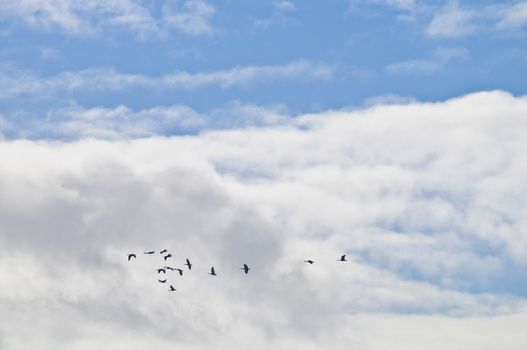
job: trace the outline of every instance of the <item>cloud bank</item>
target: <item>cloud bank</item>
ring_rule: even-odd
[[[267,126],[206,131],[194,136],[131,138],[124,127],[108,127],[115,132],[125,130],[123,139],[112,141],[83,137],[71,142],[19,140],[0,141],[0,247],[0,285],[9,287],[0,289],[0,344],[3,349],[37,348],[70,349],[150,348],[172,345],[192,349],[296,348],[439,349],[523,348],[527,339],[521,328],[527,320],[526,288],[527,246],[527,161],[526,157],[527,99],[500,92],[483,92],[435,104],[376,105],[364,110],[336,111],[286,118]],[[154,268],[163,263],[141,254],[143,250],[164,248],[174,250],[174,264],[181,266],[187,256],[193,260],[196,269],[182,277],[167,276],[179,291],[170,294],[157,280]],[[211,265],[217,266],[218,279],[205,275]],[[127,252],[139,253],[133,264],[125,261]],[[238,268],[247,262],[252,271],[245,277]],[[350,261],[342,264],[335,260],[346,252]],[[317,260],[311,267],[302,262],[306,257]]]

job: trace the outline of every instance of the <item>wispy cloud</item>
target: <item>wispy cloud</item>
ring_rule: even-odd
[[[215,7],[209,3],[203,0],[187,0],[182,5],[176,6],[179,3],[174,1],[169,2],[163,6],[163,22],[167,27],[176,29],[183,32],[194,35],[207,34],[213,33],[213,29],[210,23],[210,20],[213,16],[215,12]]]
[[[164,7],[163,16],[159,17],[154,16],[149,7],[145,5],[143,1],[129,0],[108,1],[100,0],[83,1],[79,0],[43,0],[39,1],[27,0],[16,1],[0,0],[0,18],[13,24],[21,23],[35,30],[57,31],[67,35],[82,36],[92,36],[108,30],[117,29],[129,31],[141,38],[152,35],[158,35],[164,33],[173,28],[179,31],[191,34],[207,34],[213,31],[209,21],[214,14],[214,7],[204,0],[185,0],[181,5],[177,2],[178,6],[168,3]]]
[[[509,6],[502,7],[498,12],[501,17],[497,25],[499,29],[520,29],[527,26],[527,2],[519,2]]]
[[[290,18],[288,14],[297,10],[297,8],[294,2],[289,0],[276,0],[272,2],[273,10],[272,14],[269,16],[264,18],[260,18],[255,21],[253,25],[256,29],[261,30],[266,30],[272,27],[277,25],[284,26],[290,22]]]
[[[403,10],[413,10],[416,6],[416,1],[414,0],[367,0],[369,3],[374,4],[382,5],[391,7]]]
[[[241,66],[219,71],[191,73],[187,72],[177,72],[156,77],[137,74],[121,73],[113,69],[103,68],[64,72],[51,77],[39,77],[30,72],[22,71],[7,67],[0,69],[0,98],[7,98],[20,95],[30,95],[37,94],[48,95],[60,91],[72,91],[84,89],[91,90],[120,90],[135,87],[140,87],[154,89],[164,88],[175,89],[195,89],[206,86],[218,86],[222,88],[229,88],[239,86],[246,86],[258,82],[270,81],[280,79],[309,79],[322,80],[331,79],[334,73],[334,67],[326,64],[313,63],[305,60],[301,60],[282,65]]]
[[[187,106],[154,107],[147,110],[133,111],[123,105],[112,108],[97,107],[86,109],[79,106],[74,106],[48,112],[48,116],[44,121],[38,120],[34,121],[28,130],[22,130],[21,134],[31,138],[35,137],[40,138],[63,138],[72,139],[90,137],[105,139],[127,138],[146,137],[156,135],[171,134],[183,130],[187,131],[203,126],[205,119]]]
[[[121,104],[115,107],[95,107],[85,108],[79,105],[72,105],[48,111],[45,115],[30,115],[18,113],[9,119],[0,115],[0,134],[10,139],[52,139],[67,140],[87,138],[93,138],[110,140],[143,138],[153,136],[170,136],[184,134],[192,135],[207,130],[235,129],[240,128],[285,125],[291,124],[293,119],[287,112],[286,107],[280,105],[262,106],[243,103],[239,101],[232,101],[226,105],[204,112],[198,112],[186,105],[159,106],[140,110],[134,110]]]
[[[393,74],[429,74],[437,72],[443,69],[445,66],[453,61],[462,59],[468,56],[468,50],[461,48],[441,48],[436,50],[436,51],[432,57],[428,59],[413,59],[390,64],[385,67],[387,71]]]
[[[445,6],[435,13],[426,30],[426,34],[432,37],[441,38],[455,38],[465,36],[470,34],[474,31],[474,26],[472,22],[475,16],[474,12],[471,10],[461,8],[457,1],[449,1]]]

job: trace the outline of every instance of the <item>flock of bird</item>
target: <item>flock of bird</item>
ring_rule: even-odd
[[[170,267],[166,265],[160,268],[157,268],[157,274],[162,274],[160,273],[166,274],[166,270],[177,271],[181,277],[183,274],[184,270],[179,268]],[[170,258],[172,258],[172,254],[168,253],[168,249],[164,249],[158,252],[161,254],[165,262]],[[129,262],[133,259],[136,259],[137,257],[135,253],[130,253],[126,255]],[[192,265],[189,259],[187,257],[184,265],[190,270],[192,269]],[[247,275],[250,269],[247,264],[243,264],[243,267],[239,268],[244,271]],[[212,266],[208,274],[212,276],[217,276],[214,266]],[[346,262],[346,255],[342,255],[337,261]],[[177,290],[173,285],[169,285],[169,289],[168,290],[173,292]],[[163,279],[158,279],[158,283],[167,283],[167,278]],[[308,259],[303,262],[310,264],[314,264],[314,260]],[[155,251],[147,251],[143,254],[150,255],[155,254]]]

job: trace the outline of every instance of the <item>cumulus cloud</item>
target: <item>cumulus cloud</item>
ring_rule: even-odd
[[[257,65],[239,66],[230,69],[207,72],[190,73],[183,71],[157,76],[151,76],[136,74],[122,73],[110,68],[98,68],[63,72],[51,77],[39,77],[31,72],[18,70],[10,66],[0,67],[0,100],[21,95],[31,95],[48,96],[60,91],[65,92],[82,90],[89,91],[99,90],[103,91],[122,90],[137,87],[144,87],[152,89],[195,89],[207,86],[218,86],[222,88],[229,88],[239,86],[246,86],[253,83],[279,79],[304,79],[325,80],[333,78],[334,66],[321,63],[315,63],[305,60],[300,60],[281,65]]]
[[[271,124],[203,132],[194,136],[155,137],[109,141],[83,138],[70,142],[18,140],[0,141],[0,246],[6,247],[0,258],[0,284],[9,288],[0,288],[0,338],[4,349],[35,348],[76,349],[178,346],[190,349],[217,348],[350,348],[391,349],[395,344],[410,349],[478,349],[489,344],[522,350],[527,339],[519,327],[527,321],[525,286],[527,261],[526,176],[527,99],[500,92],[483,92],[439,103],[375,106],[363,110],[336,111],[286,118],[283,109]],[[171,294],[158,283],[154,268],[162,264],[158,256],[144,256],[142,250],[165,248],[175,251],[173,264],[180,266],[190,256],[196,267],[182,277],[167,275],[179,291]],[[132,112],[121,109],[87,111],[86,117]],[[244,262],[253,268],[247,277],[238,270]],[[212,264],[218,269],[218,279],[205,275]],[[138,252],[138,259],[128,264],[125,253]],[[338,255],[348,253],[349,263],[336,263]],[[301,262],[308,257],[317,260],[313,267]]]

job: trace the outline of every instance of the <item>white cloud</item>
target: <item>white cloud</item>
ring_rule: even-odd
[[[163,34],[169,29],[174,28],[182,32],[195,35],[212,33],[212,29],[209,22],[214,13],[214,6],[203,0],[185,0],[180,7],[165,5],[163,18],[157,18],[152,14],[148,3],[135,0],[116,0],[112,1],[96,0],[85,1],[81,0],[22,0],[18,1],[0,0],[0,19],[13,23],[22,23],[36,30],[59,31],[66,35],[83,36],[90,36],[99,34],[104,31],[119,29],[130,31],[140,38],[145,38],[146,36]]]
[[[273,3],[274,6],[278,9],[284,11],[294,11],[296,10],[296,6],[294,2],[293,1],[285,0],[274,0]]]
[[[206,72],[191,73],[182,71],[155,77],[137,74],[120,73],[113,69],[103,68],[66,72],[50,77],[44,78],[36,76],[30,72],[17,70],[11,67],[0,68],[0,99],[8,98],[21,95],[29,95],[38,94],[42,96],[53,94],[58,91],[89,90],[120,90],[135,87],[141,87],[155,89],[194,89],[206,86],[218,86],[222,88],[229,88],[237,86],[246,86],[258,82],[280,79],[309,79],[322,80],[331,79],[335,68],[326,64],[319,64],[304,60],[300,60],[281,65],[240,66],[225,70]]]
[[[52,141],[0,141],[0,246],[7,247],[0,257],[0,284],[9,288],[0,288],[0,329],[3,349],[35,348],[74,349],[160,347],[169,345],[189,349],[221,348],[236,349],[348,348],[391,349],[394,343],[406,349],[480,349],[484,346],[523,350],[527,335],[519,329],[527,320],[526,296],[523,289],[527,262],[526,163],[527,99],[500,92],[483,92],[440,103],[381,106],[355,111],[334,111],[286,119],[264,127],[206,132],[193,136],[112,141],[84,140],[67,143]],[[154,268],[165,262],[141,254],[134,263],[126,263],[126,252],[166,248],[175,252],[172,264],[180,266],[186,257],[194,259],[193,273],[166,276],[179,290],[170,294],[157,280]],[[84,120],[94,115],[124,114],[117,110],[87,110]],[[245,261],[253,268],[247,277],[238,269]],[[341,264],[334,260],[345,251],[351,261]],[[214,279],[205,274],[213,264],[220,275]],[[309,256],[317,261],[312,267],[301,261]],[[28,338],[26,324],[33,325]]]
[[[280,105],[264,107],[251,104],[244,104],[238,101],[232,101],[224,106],[201,114],[185,105],[161,106],[135,111],[123,105],[111,108],[98,106],[100,107],[85,108],[75,105],[48,111],[46,118],[31,116],[15,116],[10,119],[17,119],[15,124],[0,115],[0,135],[3,131],[12,139],[20,138],[35,139],[60,139],[67,140],[83,138],[92,138],[112,140],[139,138],[161,135],[171,135],[185,133],[195,133],[209,129],[227,129],[262,126],[282,125],[289,122],[291,117],[287,115],[285,107]]]
[[[291,20],[288,14],[297,10],[296,4],[292,1],[286,0],[274,0],[272,3],[274,9],[273,13],[269,16],[255,20],[253,25],[256,29],[261,30],[266,30],[274,26],[284,26],[290,23]]]
[[[527,26],[527,2],[518,2],[518,3],[508,6],[503,7],[499,12],[501,18],[497,25],[501,29],[518,29]]]
[[[386,95],[372,96],[365,99],[364,105],[369,107],[377,105],[405,104],[416,103],[419,101],[416,98],[408,96],[403,96],[392,94],[388,94]]]
[[[202,0],[186,0],[181,7],[176,7],[177,2],[172,1],[163,6],[163,20],[166,26],[175,28],[183,32],[194,35],[207,34],[213,33],[213,29],[209,23],[215,12],[214,6],[207,2]]]
[[[426,30],[426,34],[432,37],[441,38],[457,38],[471,34],[475,29],[473,22],[472,22],[475,17],[475,13],[471,10],[461,8],[457,1],[449,1],[444,7],[434,14],[434,15]]]
[[[92,35],[101,29],[110,27],[128,29],[141,36],[158,30],[156,22],[147,9],[135,1],[129,0],[106,1],[94,0],[88,1],[66,0],[21,0],[16,2],[3,0],[0,3],[0,15],[6,20],[21,22],[35,29],[42,30],[58,30],[66,34],[75,35]]]
[[[417,1],[413,0],[349,0],[350,8],[355,9],[360,6],[365,4],[366,5],[372,5],[383,6],[399,10],[412,12],[418,9],[418,5]]]
[[[202,126],[206,122],[198,113],[185,106],[157,107],[135,112],[122,105],[114,108],[108,108],[98,107],[87,109],[76,106],[48,112],[48,117],[45,123],[38,121],[27,136],[32,138],[33,136],[77,138],[92,137],[104,139],[125,138],[145,137],[183,130],[191,130]]]
[[[467,57],[468,51],[463,48],[438,48],[432,57],[428,59],[413,59],[390,64],[386,66],[387,71],[393,74],[430,74],[435,73],[443,69],[445,66],[453,61],[459,60]]]
[[[404,10],[413,10],[416,6],[416,1],[414,0],[368,0],[368,2],[374,4],[378,4],[396,8]]]

